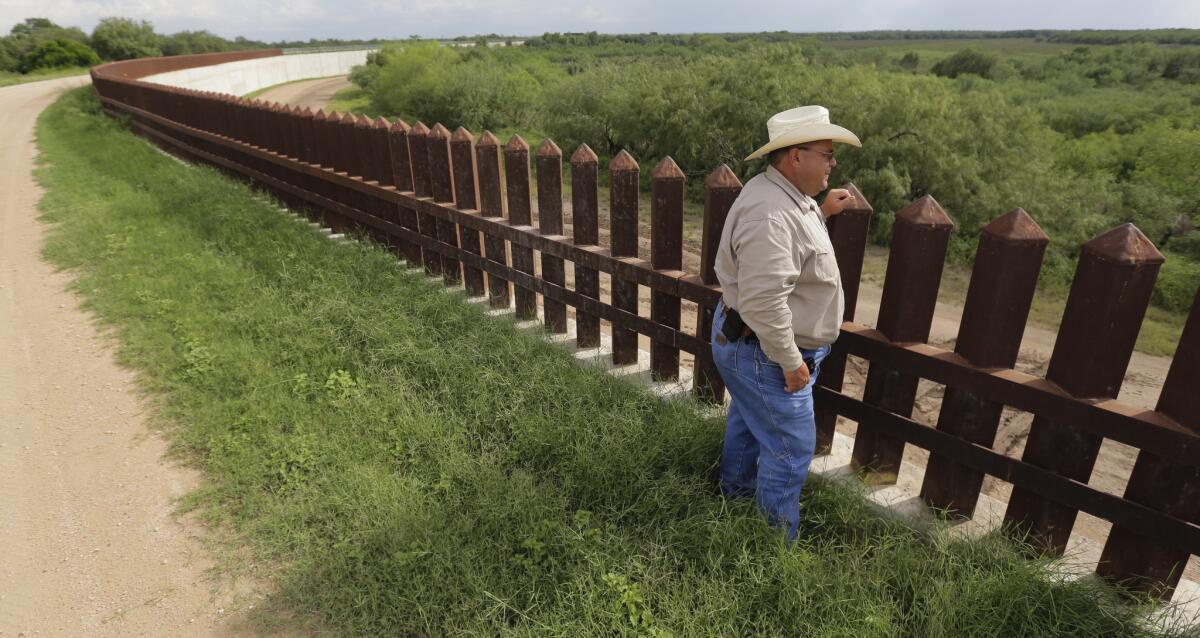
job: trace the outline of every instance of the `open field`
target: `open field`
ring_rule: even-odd
[[[1077,45],[1044,41],[1032,38],[974,38],[948,39],[834,39],[824,41],[825,45],[835,49],[855,50],[860,49],[881,49],[897,52],[913,51],[924,52],[941,52],[952,53],[961,49],[970,48],[996,52],[1035,55],[1049,55],[1073,48]]]
[[[305,633],[525,635],[1055,635],[1192,635],[1181,628],[1147,629],[1138,612],[1092,580],[1061,582],[998,536],[961,542],[881,516],[850,489],[818,481],[805,493],[805,524],[796,547],[785,547],[748,504],[719,499],[712,483],[721,422],[686,402],[662,402],[645,391],[575,364],[569,355],[466,304],[415,274],[399,269],[387,252],[363,243],[332,243],[212,170],[186,167],[163,157],[99,114],[94,96],[77,91],[43,116],[47,217],[57,225],[46,254],[77,277],[76,287],[121,340],[123,361],[139,370],[181,452],[205,472],[206,483],[189,502],[205,521],[226,530],[278,576],[281,591],[258,620],[299,625]]]

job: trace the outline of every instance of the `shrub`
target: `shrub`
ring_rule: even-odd
[[[1197,292],[1200,285],[1200,261],[1190,259],[1186,256],[1165,251],[1167,258],[1162,267],[1151,300],[1157,305],[1166,309],[1179,312],[1188,312],[1197,298]]]
[[[974,49],[964,49],[947,58],[936,63],[931,69],[934,74],[945,77],[955,78],[964,74],[973,74],[985,78],[992,78],[992,71],[997,62],[997,57]]]
[[[137,21],[126,18],[110,17],[101,19],[93,31],[91,41],[96,51],[102,58],[110,60],[120,60],[158,56],[162,55],[163,37],[154,32],[152,24],[147,21]]]
[[[27,73],[39,69],[94,66],[102,61],[94,50],[83,44],[73,40],[62,38],[58,38],[54,40],[42,42],[21,59],[20,72]]]

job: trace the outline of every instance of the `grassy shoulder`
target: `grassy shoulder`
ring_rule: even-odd
[[[379,117],[382,113],[377,113],[371,106],[369,97],[361,87],[352,86],[337,91],[325,108],[326,112],[335,110],[341,113],[350,112],[357,114],[365,114],[371,117]]]
[[[38,70],[27,74],[0,72],[0,87],[10,86],[14,85],[86,74],[91,70],[87,67],[69,67],[71,68],[48,69]]]
[[[1000,536],[961,542],[880,516],[855,492],[815,479],[806,490],[801,540],[788,548],[747,503],[721,500],[713,484],[722,423],[687,402],[666,403],[638,388],[576,364],[571,356],[398,267],[389,253],[369,243],[331,243],[216,171],[173,162],[102,115],[91,89],[72,91],[45,112],[38,125],[45,220],[53,224],[45,255],[76,275],[76,288],[119,341],[122,361],[135,368],[178,446],[208,477],[191,501],[210,524],[234,531],[258,558],[278,566],[279,593],[263,622],[300,612],[312,631],[358,635],[467,635],[1162,636],[1195,635],[1194,630],[1145,628],[1138,609],[1093,580],[1063,582]]]

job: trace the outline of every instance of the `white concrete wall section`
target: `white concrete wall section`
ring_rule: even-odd
[[[344,75],[348,74],[353,66],[365,63],[368,50],[359,50],[306,54],[276,56],[181,70],[144,77],[142,80],[176,87],[238,95],[244,95],[270,86],[298,80]]]

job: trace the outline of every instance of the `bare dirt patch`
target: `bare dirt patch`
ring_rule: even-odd
[[[338,91],[353,86],[346,76],[339,76],[289,83],[269,89],[258,95],[257,98],[266,101],[277,102],[302,108],[309,107],[315,111],[325,107]]]

